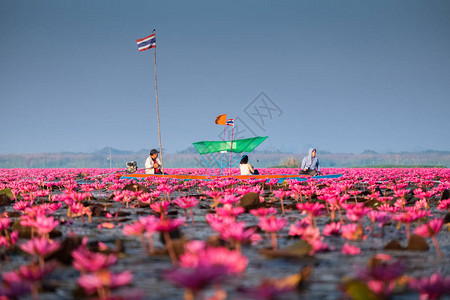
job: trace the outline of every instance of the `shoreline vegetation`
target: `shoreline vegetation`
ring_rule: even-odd
[[[149,153],[143,150],[138,152],[124,151],[112,149],[110,161],[109,148],[90,153],[72,153],[68,152],[56,153],[12,154],[0,154],[0,168],[118,168],[125,168],[128,161],[136,161],[141,169]],[[391,153],[378,153],[371,151],[365,151],[359,154],[345,153],[319,153],[321,166],[327,168],[359,168],[434,168],[450,168],[450,151],[432,151]],[[259,151],[255,151],[249,154],[251,163],[257,168],[298,168],[304,153],[290,153]],[[185,151],[176,153],[164,153],[164,163],[167,168],[207,168],[206,164],[198,154],[191,151]],[[214,159],[209,164],[215,166]]]

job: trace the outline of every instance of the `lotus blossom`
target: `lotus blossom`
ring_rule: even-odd
[[[24,222],[24,224],[20,223],[25,226],[25,224],[28,226],[34,227],[37,231],[39,235],[48,237],[49,233],[55,228],[59,225],[59,221],[55,220],[53,216],[48,217],[44,215],[38,214],[40,215],[36,215],[35,219],[28,219],[28,222]],[[26,221],[25,217],[22,221]]]
[[[218,202],[224,204],[233,204],[240,201],[240,197],[236,197],[236,196],[230,193],[226,193],[223,197],[218,198]],[[228,192],[230,192],[229,190]]]
[[[194,268],[179,268],[168,270],[163,273],[163,277],[168,281],[176,285],[186,289],[185,294],[185,299],[196,299],[198,294],[202,289],[211,284],[218,283],[225,279],[227,274],[226,267],[219,265],[200,265]]]
[[[117,257],[113,254],[107,255],[90,251],[86,246],[88,241],[86,237],[82,239],[82,243],[76,250],[72,251],[73,263],[74,268],[84,273],[89,272],[95,272],[100,270],[105,269],[112,265],[116,263]]]
[[[220,234],[221,238],[227,241],[231,240],[239,253],[241,250],[241,244],[248,241],[255,242],[261,240],[261,237],[255,233],[256,228],[251,228],[245,229],[245,222],[235,222],[231,223],[227,223],[225,226],[221,227]]]
[[[193,197],[182,197],[174,200],[174,203],[179,206],[183,208],[191,208],[197,205],[199,201],[198,200],[197,198]]]
[[[159,223],[155,224],[155,230],[161,232],[164,236],[171,260],[174,265],[177,263],[177,259],[174,250],[171,239],[169,233],[170,232],[176,229],[184,223],[184,219],[175,219],[173,220],[165,218],[159,221]]]
[[[155,216],[149,216],[145,217],[140,217],[139,220],[131,224],[124,226],[123,231],[124,235],[134,236],[138,236],[145,251],[149,254],[147,248],[144,237],[146,236],[149,244],[149,251],[152,252],[154,251],[153,242],[153,233],[157,231],[156,227],[157,228],[159,221]]]
[[[400,262],[389,263],[380,261],[371,265],[364,269],[356,269],[357,277],[367,282],[369,288],[377,294],[383,297],[387,298],[395,287],[396,283],[396,279],[403,275],[405,269],[405,265]]]
[[[185,247],[186,251],[180,258],[180,266],[187,268],[195,268],[201,265],[206,266],[224,266],[228,275],[235,275],[244,272],[248,263],[248,259],[237,251],[229,250],[223,247],[214,248],[212,247],[208,247],[203,243],[198,243],[194,241],[196,245],[192,247],[191,242]]]
[[[43,270],[44,266],[44,259],[54,252],[60,248],[60,243],[55,241],[48,240],[47,238],[41,237],[37,237],[39,238],[34,238],[25,243],[20,245],[20,248],[25,252],[32,255],[38,256],[39,260],[39,264]]]
[[[289,230],[289,235],[292,236],[298,236],[302,237],[306,229],[307,228],[311,226],[311,221],[310,217],[308,217],[296,222],[295,224],[291,224]]]
[[[322,204],[315,202],[317,203],[301,203],[297,204],[297,208],[302,211],[302,214],[307,214],[311,216],[314,225],[317,226],[316,221],[314,217],[318,216],[324,213],[324,208],[326,207]]]
[[[8,248],[17,243],[19,235],[19,232],[15,230],[10,233],[9,231],[5,230],[5,236],[1,235],[0,236],[0,247],[3,247]]]
[[[125,271],[120,273],[114,273],[108,270],[101,270],[95,273],[84,274],[80,277],[77,282],[86,292],[88,294],[92,294],[97,291],[100,299],[107,299],[110,293],[110,290],[129,284],[134,276],[129,271]]]
[[[432,238],[433,243],[436,249],[436,250],[441,258],[444,258],[437,241],[436,236],[438,234],[442,227],[444,223],[444,219],[434,219],[423,225],[415,229],[414,233],[421,236],[425,237],[429,237]]]
[[[273,193],[276,198],[280,199],[281,203],[282,212],[283,216],[285,213],[283,200],[284,198],[289,196],[291,192],[282,190],[277,190],[273,192]]]
[[[31,207],[32,205],[32,203],[28,201],[16,201],[16,202],[13,207],[16,210],[23,211],[27,208]]]
[[[323,234],[326,236],[330,236],[334,235],[338,236],[341,235],[341,223],[339,222],[331,222],[333,223],[326,224],[323,230]]]
[[[170,204],[170,202],[168,201],[159,201],[161,202],[157,202],[150,204],[150,207],[155,211],[163,215],[167,213],[167,209]]]
[[[271,214],[276,214],[277,212],[275,208],[271,207],[269,208],[264,208],[252,209],[248,212],[251,214],[257,217],[262,217],[267,216]]]
[[[5,272],[1,274],[3,283],[0,287],[0,299],[13,299],[18,298],[27,294],[31,291],[31,282],[23,280],[24,279],[19,276],[18,272],[10,271],[12,272]]]
[[[274,216],[269,216],[271,217],[260,217],[259,220],[259,227],[264,230],[271,233],[272,237],[272,246],[275,251],[277,249],[277,245],[276,232],[280,230],[287,224],[287,220],[285,219],[279,219]]]
[[[235,222],[236,221],[234,217],[226,216],[221,216],[217,214],[208,214],[207,216],[206,214],[206,219],[213,230],[218,231],[216,232],[221,232],[225,226],[227,226]]]
[[[435,273],[428,277],[417,279],[412,280],[409,285],[413,289],[420,291],[420,299],[423,300],[434,299],[438,299],[442,296],[446,294],[450,294],[450,277],[445,277],[439,273]]]
[[[361,249],[355,246],[351,245],[347,243],[346,242],[342,248],[341,252],[344,254],[349,255],[359,255],[361,251]]]
[[[240,214],[244,213],[245,211],[246,210],[242,207],[234,207],[230,204],[224,204],[222,208],[218,207],[216,209],[216,213],[221,216],[227,216],[235,218]]]
[[[437,209],[442,210],[449,210],[450,208],[450,199],[444,199],[446,200],[441,200],[440,204],[437,207]]]
[[[365,239],[368,237],[364,236],[364,233],[362,228],[363,227],[354,223],[352,224],[343,225],[341,228],[342,232],[342,237],[343,237],[349,240],[356,240]]]
[[[38,283],[46,276],[53,271],[56,265],[48,264],[42,268],[36,265],[21,265],[17,271],[18,276],[24,281],[28,281],[30,284],[30,289],[34,298],[37,299],[38,289]]]
[[[3,231],[9,228],[11,222],[7,214],[6,213],[2,213],[4,214],[0,215],[0,231]]]

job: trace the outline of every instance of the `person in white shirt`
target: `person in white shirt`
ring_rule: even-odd
[[[159,153],[156,149],[152,149],[150,152],[149,156],[146,160],[145,165],[145,173],[148,174],[162,174],[162,166],[161,162],[158,157],[158,153]]]
[[[247,155],[244,155],[241,160],[240,163],[240,171],[241,175],[259,175],[259,171],[253,168],[249,162],[248,161],[249,159]]]

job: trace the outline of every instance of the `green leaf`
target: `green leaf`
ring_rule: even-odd
[[[364,283],[356,280],[352,280],[351,282],[345,283],[344,288],[347,293],[350,297],[351,299],[356,300],[381,300],[381,298],[375,294],[372,290],[370,290],[368,286]]]
[[[8,197],[12,199],[13,197],[13,195],[10,188],[5,188],[7,189],[0,190],[0,195],[3,194],[7,195]]]

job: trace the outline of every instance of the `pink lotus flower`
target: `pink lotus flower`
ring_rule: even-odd
[[[383,204],[377,207],[378,210],[381,211],[389,212],[394,213],[399,211],[402,209],[399,207],[393,207],[390,205],[386,203],[384,204]]]
[[[421,236],[425,237],[429,237],[432,238],[433,243],[436,249],[436,250],[441,258],[444,258],[437,241],[436,236],[438,234],[442,227],[444,223],[444,219],[434,219],[423,225],[415,229],[414,233]]]
[[[367,214],[370,210],[370,209],[362,207],[358,204],[354,206],[352,206],[347,208],[346,215],[346,216],[349,220],[353,222],[360,221],[363,216]]]
[[[291,224],[289,230],[289,235],[292,236],[298,236],[302,237],[306,229],[311,226],[311,221],[310,217],[308,217],[296,222],[295,224]]]
[[[186,219],[187,219],[187,215],[186,210],[188,210],[190,215],[192,224],[195,225],[195,223],[192,211],[192,207],[196,206],[197,205],[199,201],[194,197],[180,197],[182,198],[178,198],[173,202],[177,205],[183,208],[184,208],[185,212]]]
[[[337,236],[341,234],[341,223],[339,222],[333,222],[329,224],[326,224],[323,230],[323,235],[328,236],[336,235]]]
[[[405,224],[407,239],[411,238],[410,237],[410,233],[409,229],[410,223],[414,222],[428,214],[426,211],[420,212],[410,210],[404,213],[398,214],[393,216],[394,220],[399,222]]]
[[[218,207],[216,209],[216,213],[221,216],[223,217],[227,217],[226,216],[235,218],[240,214],[244,213],[245,211],[246,210],[242,207],[234,207],[230,204],[224,204],[222,208]]]
[[[155,225],[155,230],[161,232],[169,232],[174,230],[181,226],[184,222],[184,220],[179,218],[177,219],[170,219],[164,218],[166,219],[162,219],[156,224]]]
[[[364,269],[356,269],[357,277],[367,282],[369,288],[377,294],[384,298],[388,298],[388,297],[395,287],[396,283],[396,279],[403,275],[405,268],[404,264],[400,262],[388,263],[384,262],[380,262],[380,263],[372,265]]]
[[[7,230],[6,232],[6,236],[4,236],[0,235],[0,247],[3,247],[8,248],[16,244],[18,240],[19,232],[17,231],[12,231],[10,234]]]
[[[7,214],[5,213],[3,213],[0,217],[0,232],[5,230],[9,228],[11,222]]]
[[[313,226],[317,227],[317,222],[315,218],[316,217],[325,213],[324,208],[326,207],[322,204],[317,202],[313,203],[308,202],[306,203],[299,203],[297,204],[297,208],[302,211],[302,214],[308,214],[311,218],[313,222]]]
[[[34,255],[38,257],[41,268],[44,268],[44,259],[56,251],[60,248],[60,243],[55,241],[50,241],[43,237],[42,237],[32,239],[25,243],[20,245],[20,248],[25,252],[29,254]]]
[[[285,212],[283,200],[284,198],[289,196],[291,192],[290,191],[278,190],[277,190],[273,192],[273,193],[276,198],[280,199],[281,203],[282,213],[284,216]]]
[[[264,208],[252,209],[248,212],[251,212],[249,213],[257,217],[263,217],[267,216],[271,214],[276,214],[277,212],[275,208],[271,207],[269,208]]]
[[[170,204],[170,202],[168,201],[159,201],[161,202],[157,202],[150,204],[150,207],[155,211],[161,214],[162,215],[166,214],[167,209]]]
[[[141,236],[144,234],[145,230],[145,224],[142,223],[138,221],[131,224],[124,225],[123,232],[125,235],[132,236]]]
[[[129,271],[125,271],[120,273],[114,273],[108,270],[102,270],[95,273],[91,273],[82,275],[77,281],[80,286],[85,290],[87,294],[92,294],[97,291],[99,295],[100,299],[106,299],[106,297],[109,293],[109,290],[113,289],[129,284],[134,276]]]
[[[27,208],[31,207],[32,205],[32,203],[28,201],[19,201],[15,203],[13,207],[16,210],[23,211]]]
[[[141,193],[141,194],[137,196],[137,198],[140,202],[144,203],[149,204],[152,202],[152,198],[153,198],[151,194],[152,193]]]
[[[159,223],[155,224],[155,230],[161,232],[163,235],[165,239],[168,251],[169,251],[169,255],[173,264],[176,265],[177,263],[177,259],[169,233],[170,232],[176,229],[184,223],[184,219],[173,219],[175,220],[164,218],[159,221]]]
[[[217,214],[209,214],[205,216],[205,217],[212,229],[218,232],[222,231],[224,227],[235,222],[235,218],[234,217],[226,216],[223,217]]]
[[[235,275],[244,272],[248,263],[248,259],[239,252],[237,251],[229,250],[223,247],[213,248],[215,247],[206,247],[204,243],[200,244],[194,241],[195,244],[192,248],[191,242],[185,247],[186,251],[180,258],[180,266],[187,268],[196,268],[199,266],[222,266],[225,268],[227,275]]]
[[[149,216],[147,217],[140,217],[139,220],[129,225],[125,225],[123,229],[123,234],[131,236],[137,236],[140,238],[142,246],[149,255],[154,250],[152,237],[154,232],[156,232],[156,228],[159,222],[159,220],[154,216]],[[149,247],[148,249],[145,240],[143,236],[147,236]]]
[[[446,200],[441,200],[438,206],[437,205],[437,209],[442,210],[449,210],[450,208],[450,199],[444,199]]]
[[[185,294],[185,299],[196,299],[199,292],[203,289],[209,285],[223,281],[226,278],[227,272],[225,267],[220,265],[200,265],[195,268],[179,268],[168,270],[163,273],[163,277],[168,281],[178,286],[186,289]]]
[[[79,193],[71,191],[69,193],[65,194],[65,198],[66,197],[70,199],[75,202],[81,202],[85,200],[85,199],[89,197],[90,196],[86,193]]]
[[[262,238],[257,234],[255,234],[256,228],[245,229],[245,222],[235,222],[233,223],[229,223],[221,228],[220,234],[221,238],[227,241],[232,241],[235,246],[237,251],[240,252],[241,250],[241,244],[250,241],[255,242],[260,240]]]
[[[350,224],[344,225],[341,227],[342,233],[342,237],[343,237],[349,240],[355,240],[366,239],[367,237],[368,236],[364,236],[364,234],[363,230],[361,226],[354,223]]]
[[[87,249],[86,245],[87,241],[87,238],[84,238],[82,244],[76,250],[72,251],[73,263],[73,267],[78,270],[84,273],[87,272],[95,272],[104,269],[108,268],[110,266],[115,264],[118,258],[113,254],[106,255],[104,254],[93,252]]]
[[[218,198],[218,202],[224,204],[232,204],[240,201],[240,197],[236,197],[235,195],[228,193],[222,196],[224,197]]]
[[[285,219],[278,219],[274,216],[269,216],[271,217],[260,217],[259,220],[259,227],[267,232],[270,232],[272,237],[272,246],[275,251],[277,248],[277,243],[276,232],[280,230],[287,224],[287,220]]]
[[[450,294],[450,277],[445,277],[438,273],[433,273],[428,279],[427,277],[419,279],[415,279],[410,282],[409,286],[413,289],[420,291],[420,300],[437,299],[446,294]]]
[[[346,242],[342,248],[341,252],[344,254],[349,255],[359,255],[361,251],[362,250],[358,247],[351,245],[347,243]]]
[[[299,203],[297,204],[297,208],[302,211],[303,214],[308,214],[314,217],[314,216],[318,216],[322,214],[323,214],[323,210],[325,207],[324,205],[317,202],[313,203],[312,203],[306,202],[308,203]]]
[[[287,224],[287,220],[282,218],[277,218],[274,216],[271,216],[267,217],[260,217],[259,220],[259,224],[258,226],[262,229],[268,232],[276,232],[280,230]]]
[[[54,265],[48,264],[42,268],[36,265],[23,265],[19,267],[18,274],[21,278],[31,282],[35,282],[39,281],[50,273],[55,267]]]
[[[44,236],[42,235],[47,236],[51,231],[59,225],[59,221],[55,220],[54,220],[53,216],[47,217],[43,215],[37,215],[35,220],[34,221],[32,220],[30,225],[36,228],[39,235]]]
[[[11,271],[13,272],[8,272],[2,273],[2,277],[3,285],[0,285],[0,298],[4,297],[5,300],[10,299],[15,299],[25,295],[29,293],[31,289],[31,283],[24,280],[19,276],[18,272]]]

